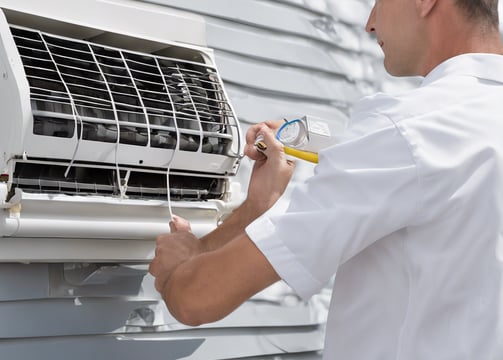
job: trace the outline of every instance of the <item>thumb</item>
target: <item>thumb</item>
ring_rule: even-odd
[[[169,223],[170,228],[171,232],[184,231],[192,232],[191,231],[191,227],[189,221],[185,219],[175,215],[173,215],[171,220]]]

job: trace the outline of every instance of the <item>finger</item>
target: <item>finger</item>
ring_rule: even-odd
[[[148,270],[151,275],[155,277],[157,272],[157,262],[155,257],[149,265],[149,269]]]
[[[284,120],[273,120],[271,121],[265,121],[258,124],[252,126],[247,130],[246,137],[246,142],[249,144],[253,144],[257,135],[257,134],[263,126],[265,126],[275,132],[279,129],[284,122]]]
[[[191,232],[191,228],[190,223],[189,221],[181,217],[174,215],[173,215],[171,220],[170,225],[171,232],[182,231],[187,231]]]
[[[283,144],[277,140],[274,132],[269,127],[264,127],[258,134],[258,141],[256,146],[259,147],[259,151],[267,157],[272,156],[279,156],[283,159]]]
[[[262,127],[258,134],[259,135],[261,136],[261,139],[265,146],[266,146],[266,150],[270,148],[270,147],[274,147],[276,150],[280,150],[284,147],[283,146],[280,141],[276,139],[276,133],[270,128],[266,126]]]
[[[247,131],[246,134],[246,143],[250,145],[253,145],[257,136],[257,134],[260,130],[260,129],[263,125],[263,123],[262,123],[251,126]]]
[[[257,148],[255,144],[259,135],[260,127],[261,129],[262,124],[252,126],[250,129],[249,128],[246,134],[246,142],[244,150],[244,154],[253,160],[256,160],[264,157],[264,156],[261,152],[257,150]]]
[[[245,155],[254,160],[264,159],[264,154],[266,158],[269,153],[269,146],[275,146],[277,150],[282,151],[282,144],[276,140],[274,131],[265,123],[257,125],[252,133],[255,137],[252,143],[247,142],[245,149]]]

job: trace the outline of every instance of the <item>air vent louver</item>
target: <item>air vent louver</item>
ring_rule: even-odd
[[[219,198],[225,190],[225,176],[235,173],[240,158],[239,125],[226,96],[216,69],[205,52],[197,53],[192,49],[188,58],[163,56],[115,48],[107,45],[53,35],[24,27],[10,26],[12,35],[21,59],[29,86],[33,125],[31,129],[34,141],[27,142],[28,160],[19,160],[12,182],[27,191],[77,193],[117,194],[117,183],[123,183],[121,175],[134,173],[137,184],[129,187],[130,194],[140,197],[151,197],[166,193],[166,179],[162,177],[170,167],[177,175],[172,177],[171,194],[180,199],[198,199]],[[101,178],[101,170],[92,172],[90,164],[96,164],[108,174]],[[53,167],[53,171],[36,172],[39,166]],[[94,180],[89,174],[98,174]]]

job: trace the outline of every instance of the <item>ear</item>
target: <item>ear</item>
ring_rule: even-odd
[[[437,0],[415,0],[417,10],[420,17],[424,18],[428,16],[431,12],[437,3]]]

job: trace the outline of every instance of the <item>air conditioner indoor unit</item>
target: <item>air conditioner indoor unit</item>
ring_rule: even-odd
[[[59,1],[0,1],[0,102],[2,110],[0,123],[0,261],[144,261],[150,258],[155,235],[169,231],[168,221],[172,211],[189,219],[196,233],[201,234],[212,228],[236,204],[235,189],[232,180],[237,171],[242,151],[240,128],[216,67],[212,50],[204,47],[204,26],[196,20],[174,10],[166,13],[136,4],[134,9],[114,6],[114,2],[76,2],[71,12],[57,8]],[[151,23],[129,21],[135,13]],[[107,21],[97,17],[97,13],[107,17]]]

